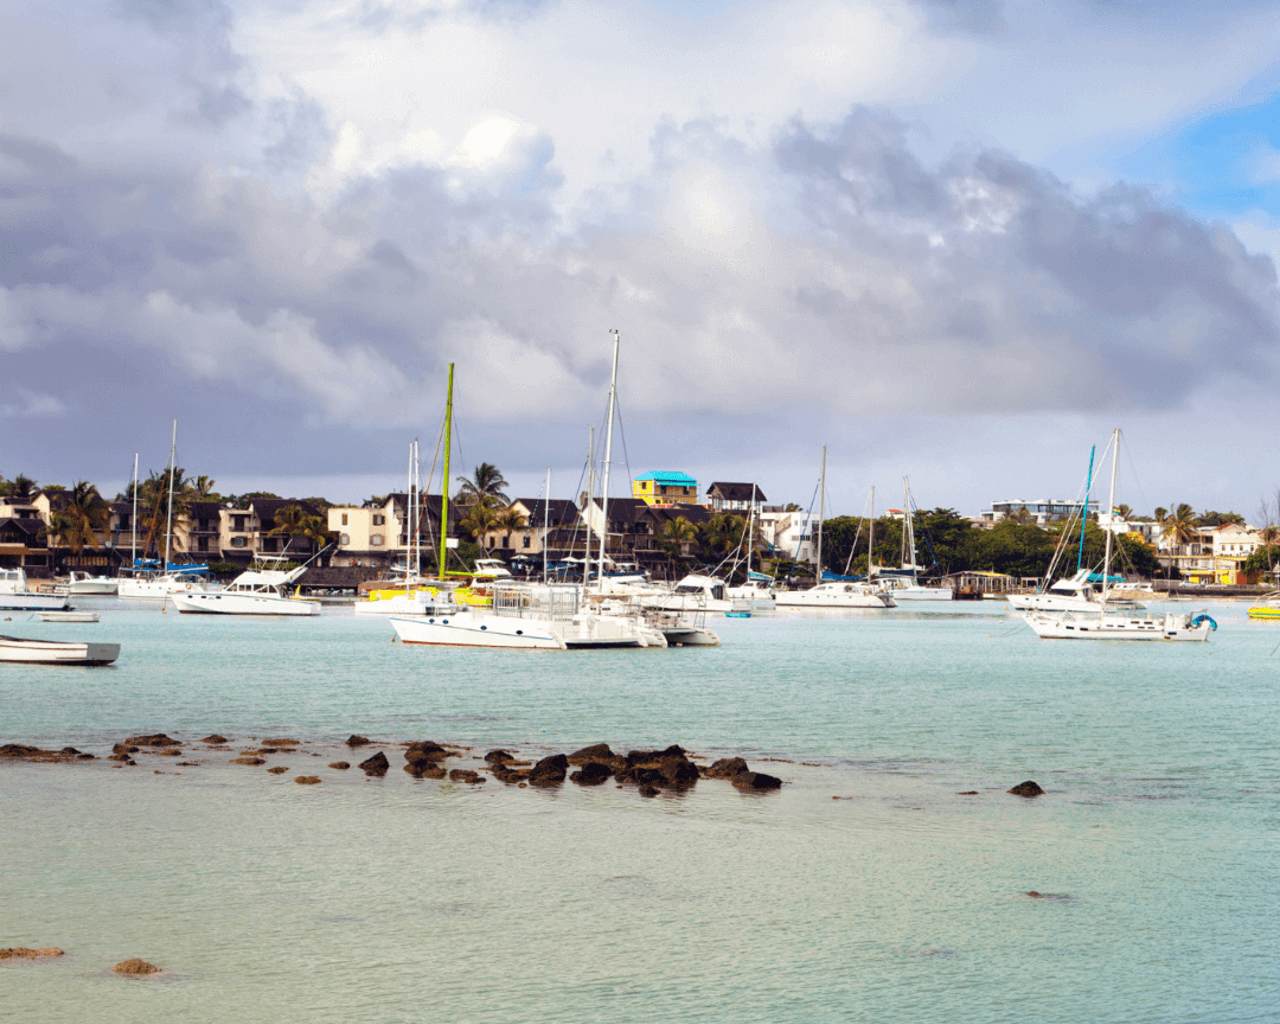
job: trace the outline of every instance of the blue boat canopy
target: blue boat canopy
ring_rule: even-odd
[[[166,572],[188,575],[206,573],[210,572],[207,564],[179,564],[167,563]]]

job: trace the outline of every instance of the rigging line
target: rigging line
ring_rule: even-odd
[[[810,517],[812,513],[813,504],[817,497],[817,493],[820,482],[815,483],[814,493],[811,497],[809,508],[805,515],[805,519],[801,529],[800,539],[797,543],[797,549],[790,561],[790,567],[784,581],[784,586],[789,586],[798,559],[799,549],[799,545],[803,540],[805,536],[805,529],[810,526]],[[820,567],[818,573],[818,582],[820,582]]]
[[[634,496],[634,480],[629,462],[629,454],[627,448],[625,436],[625,428],[623,422],[620,397],[615,388],[615,408],[620,437],[622,444],[624,460],[632,493]]]
[[[868,517],[870,497],[868,492],[868,497],[864,504],[863,511],[863,515],[859,517],[858,527],[855,533],[855,537],[851,546],[849,555],[846,561],[844,575],[849,575],[849,570],[860,539],[862,527],[865,519]],[[870,553],[868,559],[868,582],[870,582],[869,574],[871,562]]]
[[[434,476],[441,452],[446,425],[442,416],[437,438],[437,442],[433,456],[432,465],[428,475],[426,495],[429,496],[430,484]],[[426,520],[428,539],[433,550],[436,546],[436,541],[430,517],[428,516]],[[421,493],[418,497],[424,511],[426,507],[425,497]],[[447,492],[442,487],[442,499]],[[418,525],[421,530],[421,518]]]

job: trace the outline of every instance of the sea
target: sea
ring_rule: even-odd
[[[108,669],[0,666],[0,741],[94,752],[100,759],[70,764],[0,763],[0,946],[62,947],[57,960],[0,962],[0,1020],[55,1022],[684,1022],[1280,1022],[1280,623],[1249,621],[1244,604],[1204,604],[1219,626],[1208,643],[1042,642],[1001,604],[941,605],[876,612],[770,612],[710,622],[723,646],[660,650],[533,652],[414,647],[394,642],[390,625],[335,604],[315,619],[222,619],[104,598],[79,601],[102,612],[97,625],[37,623],[11,612],[0,633],[120,642],[120,661]],[[403,742],[427,739],[472,748],[455,768],[497,746],[533,758],[605,741],[619,752],[678,744],[703,762],[734,755],[783,780],[781,790],[751,793],[715,779],[646,799],[632,786],[534,788],[415,779],[403,771]],[[158,731],[183,741],[182,757],[140,752],[136,768],[105,760],[116,741]],[[269,737],[299,740],[300,750],[252,767],[229,762]],[[379,750],[392,762],[383,778],[328,767]],[[137,956],[163,969],[153,977],[121,977],[109,967]],[[1026,800],[1006,790],[1034,779],[1046,795]],[[215,731],[233,740],[223,753],[194,741]],[[342,744],[353,733],[376,741],[354,752]],[[318,774],[321,785],[295,785],[297,774]]]

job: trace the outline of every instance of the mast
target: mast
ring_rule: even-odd
[[[869,531],[867,582],[870,583],[872,579],[873,560],[874,552],[874,528],[875,518],[874,514],[875,500],[875,488],[872,484],[870,498],[871,508],[870,508]]]
[[[589,423],[588,468],[588,481],[587,498],[584,508],[586,527],[586,543],[583,570],[583,579],[584,585],[588,577],[592,546],[590,516],[590,506],[594,502],[595,494],[594,434],[594,425]]]
[[[171,559],[173,500],[175,463],[176,451],[176,430],[177,422],[176,417],[173,423],[173,432],[171,444],[171,453],[169,467],[169,483],[168,508],[164,562],[164,572],[169,572]]]
[[[542,541],[543,563],[543,584],[548,581],[548,547],[549,525],[549,509],[551,478],[551,468],[549,467],[546,474],[544,502],[544,525]]]
[[[615,329],[611,332],[614,337],[614,348],[610,389],[608,403],[605,456],[602,487],[602,516],[603,520],[598,577],[599,584],[603,589],[604,567],[606,554],[608,531],[608,509],[610,469],[614,419],[616,402],[616,389],[620,344],[620,332]]]
[[[454,364],[450,362],[448,372],[445,426],[442,500],[441,531],[439,554],[439,575],[442,581],[445,579],[447,556],[447,544],[450,476],[451,428],[453,397],[453,384]]]
[[[414,572],[416,577],[420,579],[421,571],[422,538],[421,533],[422,505],[422,497],[420,471],[420,452],[419,441],[416,437],[413,444],[414,478],[416,498],[414,505],[414,530],[413,534],[414,546]]]
[[[820,505],[819,514],[817,549],[816,556],[817,560],[815,586],[822,584],[822,559],[823,521],[825,514],[825,470],[827,446],[823,444],[822,451],[820,475],[819,498]]]
[[[138,471],[138,453],[135,453],[135,458],[133,474],[133,501],[131,547],[131,569],[137,570],[136,548],[138,495],[138,485],[137,481]]]
[[[1077,572],[1081,571],[1088,507],[1091,491],[1092,475],[1096,450],[1096,445],[1091,447],[1091,453],[1088,472],[1085,502],[1081,514],[1081,529],[1077,560]]]
[[[903,558],[903,567],[911,570],[913,583],[918,582],[918,567],[916,560],[913,520],[909,482],[909,477],[904,476],[904,519],[905,527],[903,535],[905,548],[903,556],[909,556],[910,562]]]
[[[753,545],[753,533],[755,509],[756,483],[752,484],[752,495],[748,518],[749,522],[747,552],[747,563],[746,567],[747,577],[747,583],[750,584],[751,570],[751,561]]]
[[[1104,611],[1108,596],[1110,568],[1112,549],[1113,533],[1111,529],[1107,529],[1101,601],[1102,610]],[[1108,503],[1108,513],[1114,508],[1115,489],[1118,461],[1119,428],[1115,428],[1112,441],[1113,447],[1113,462],[1110,481],[1110,489]]]

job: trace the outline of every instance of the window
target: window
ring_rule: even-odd
[[[261,543],[261,550],[264,552],[272,553],[276,551],[277,547],[277,542],[275,538],[264,538]]]
[[[370,535],[370,542],[371,546],[382,546],[384,538],[382,534],[375,534]],[[374,517],[378,519],[382,517]]]
[[[341,525],[345,526],[349,524],[349,518],[348,513],[341,513]]]
[[[235,532],[244,532],[247,517],[243,515],[238,515],[233,517],[234,523],[233,528]]]
[[[208,539],[203,537],[198,538],[197,549],[200,552],[208,552]]]
[[[345,546],[350,544],[350,535],[347,533],[342,533],[340,543]]]
[[[529,535],[525,535],[523,539],[523,547],[527,549],[531,546],[531,539]]]
[[[245,547],[247,543],[247,539],[242,536],[239,536],[231,538],[231,546],[235,548],[241,548]]]
[[[381,514],[374,514],[372,517],[372,524],[376,526],[380,526],[385,524],[385,515]]]

